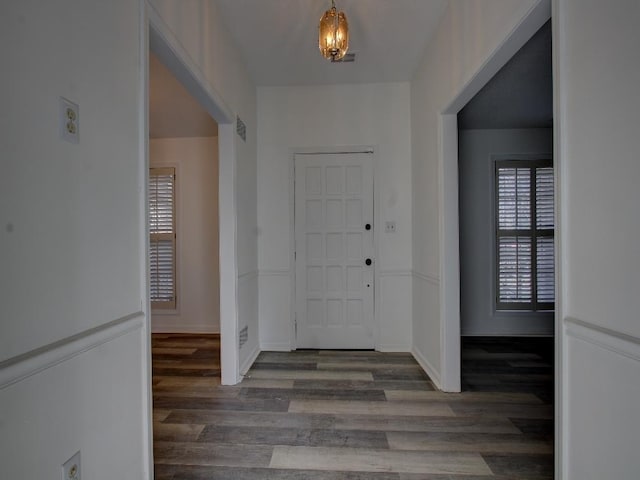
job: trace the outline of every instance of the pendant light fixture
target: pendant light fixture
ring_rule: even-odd
[[[348,23],[344,12],[337,12],[335,5],[335,0],[331,0],[332,7],[324,13],[320,20],[318,29],[319,31],[319,49],[324,58],[334,61],[342,59],[348,51],[349,41]]]

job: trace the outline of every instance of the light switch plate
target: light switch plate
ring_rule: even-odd
[[[60,125],[60,135],[62,139],[75,144],[79,144],[79,105],[63,97],[60,97],[59,121]]]

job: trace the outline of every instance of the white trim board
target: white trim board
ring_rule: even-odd
[[[376,351],[380,352],[395,353],[410,353],[412,350],[410,343],[404,344],[395,344],[389,343],[391,344],[380,344],[376,346]]]
[[[562,470],[564,479],[585,478],[636,478],[640,468],[640,459],[636,453],[640,429],[640,417],[638,413],[638,399],[640,395],[640,339],[584,320],[568,317],[562,321],[564,358],[563,382],[564,392],[563,428],[566,442],[563,446]]]
[[[149,47],[171,72],[218,123],[219,175],[219,229],[220,277],[220,320],[221,342],[221,375],[223,384],[235,384],[241,381],[239,373],[239,348],[237,344],[238,322],[238,292],[237,239],[236,178],[235,116],[222,97],[209,83],[205,76],[157,11],[147,0],[145,22],[148,27]],[[144,84],[143,97],[148,95],[148,84]],[[225,342],[226,337],[233,340]],[[145,62],[144,69],[149,69]]]
[[[439,171],[440,227],[440,262],[441,342],[441,372],[442,387],[447,391],[460,391],[461,368],[460,363],[460,310],[459,247],[458,179],[457,126],[457,114],[473,97],[509,60],[551,16],[551,0],[539,0],[529,10],[522,19],[488,57],[476,72],[441,112],[438,124],[440,141],[439,146]]]
[[[151,323],[150,281],[149,228],[148,221],[143,221],[138,226],[140,234],[139,247],[142,254],[140,260],[140,274],[141,291],[143,296],[140,300],[140,307],[144,312],[144,332],[140,342],[142,359],[141,374],[143,379],[142,392],[143,397],[142,408],[143,437],[142,442],[146,478],[152,479],[154,475],[153,448],[153,413]],[[139,174],[142,183],[139,187],[138,207],[140,218],[145,220],[149,217],[148,206],[148,186],[150,161],[149,156],[149,97],[148,93],[149,77],[149,35],[148,6],[146,0],[139,0],[139,54],[141,61],[138,90],[138,123],[142,138],[139,142],[139,148],[137,161]]]
[[[290,270],[280,269],[260,269],[258,275],[261,276],[290,276],[292,272]]]
[[[0,364],[0,390],[10,386],[25,379],[120,337],[134,331],[143,329],[145,322],[145,316],[143,312],[134,312],[134,313],[53,343],[5,361]]]
[[[194,324],[170,323],[164,324],[161,322],[156,322],[159,324],[153,325],[153,321],[152,324],[151,333],[154,334],[188,333],[197,334],[215,334],[219,335],[221,331],[207,324]]]
[[[259,270],[253,270],[255,271],[251,271],[244,273],[238,275],[238,281],[240,282],[258,278],[259,274]]]
[[[240,368],[240,373],[243,378],[247,373],[261,352],[259,345],[256,345],[243,363]]]
[[[430,363],[426,358],[417,348],[414,347],[411,349],[411,353],[415,359],[427,374],[434,384],[439,390],[443,390],[442,387],[441,378],[437,371]]]
[[[261,351],[269,351],[288,352],[292,351],[291,345],[289,343],[279,342],[281,343],[275,342],[262,342],[260,346]]]
[[[426,274],[413,270],[412,273],[414,278],[430,283],[436,286],[439,286],[441,282],[439,277],[434,275]]]
[[[413,276],[413,274],[412,270],[407,269],[407,270],[398,269],[394,270],[389,269],[391,270],[379,270],[378,275],[380,277],[409,277]]]
[[[236,120],[233,112],[226,104],[218,91],[211,87],[204,74],[178,40],[164,20],[149,0],[146,0],[149,29],[149,47],[168,68],[171,72],[207,112],[219,123],[232,123]]]
[[[635,337],[618,332],[584,321],[574,318],[569,317],[564,320],[565,330],[567,337],[579,339],[593,345],[607,350],[618,355],[640,362],[640,339]]]

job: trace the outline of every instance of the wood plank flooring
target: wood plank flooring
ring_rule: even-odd
[[[476,338],[463,341],[463,394],[448,394],[437,391],[410,354],[337,351],[262,352],[240,386],[221,386],[219,379],[219,336],[158,334],[153,336],[154,439],[155,479],[160,480],[249,480],[260,479],[291,480],[540,480],[553,478],[553,370],[548,341],[514,341]]]

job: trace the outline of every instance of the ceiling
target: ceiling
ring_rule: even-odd
[[[347,14],[351,32],[350,51],[357,54],[355,63],[332,63],[322,58],[317,47],[317,24],[321,15],[330,5],[330,0],[215,0],[238,47],[256,86],[278,86],[409,81],[444,11],[447,0],[336,0],[337,8]],[[552,126],[552,92],[551,27],[548,21],[468,104],[458,115],[459,128],[536,128]],[[217,124],[154,55],[150,54],[150,138],[217,136]]]
[[[149,57],[149,138],[202,137],[217,136],[217,124],[212,118],[186,90],[182,85],[151,51]]]
[[[321,56],[318,49],[317,31],[320,17],[331,5],[330,0],[215,0],[256,86],[278,86],[409,81],[423,54],[425,47],[433,35],[446,6],[447,0],[336,0],[336,8],[345,12],[349,24],[350,36],[349,53],[356,53],[355,63],[332,63]]]

